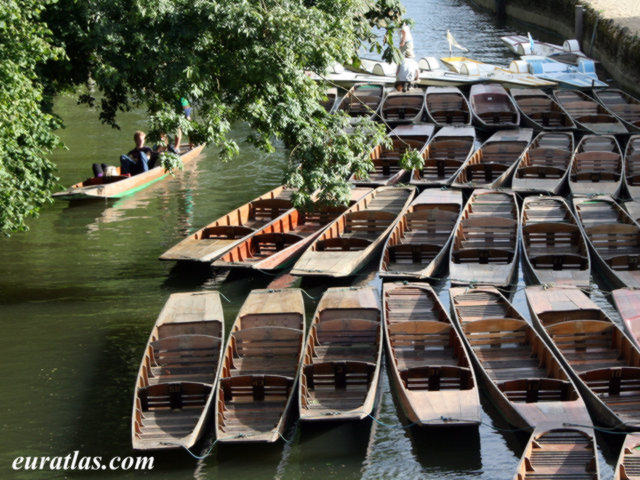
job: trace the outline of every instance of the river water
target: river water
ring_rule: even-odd
[[[30,222],[31,230],[0,241],[0,379],[0,477],[5,478],[134,478],[134,472],[11,472],[10,464],[17,455],[63,456],[78,449],[81,455],[130,456],[130,408],[135,377],[147,337],[157,315],[170,293],[201,289],[220,289],[231,301],[223,306],[228,327],[250,289],[266,287],[270,277],[235,275],[224,282],[207,272],[177,270],[156,257],[184,236],[218,216],[281,183],[285,155],[281,152],[268,156],[243,145],[240,157],[223,165],[213,147],[206,150],[199,160],[174,177],[117,202],[72,205],[60,201],[44,209],[40,217]],[[303,429],[293,423],[286,435],[292,442],[268,447],[219,448],[205,461],[195,461],[182,451],[155,455],[155,470],[144,475],[157,479],[330,479],[511,479],[529,435],[499,429],[511,429],[484,398],[483,424],[477,432],[426,433],[402,428],[386,374],[382,377],[382,394],[376,414],[380,422]],[[449,28],[460,44],[469,48],[471,58],[506,64],[513,58],[497,38],[502,34],[525,30],[519,25],[496,26],[493,18],[460,0],[404,0],[409,14],[415,20],[414,33],[417,56],[448,54],[445,33]],[[91,162],[117,162],[118,155],[129,148],[132,131],[145,125],[140,114],[132,113],[122,116],[120,132],[98,123],[96,111],[77,106],[72,98],[62,97],[56,105],[67,127],[60,133],[69,149],[53,156],[65,186],[89,175]],[[599,437],[601,478],[610,478],[621,439]],[[303,287],[316,298],[327,285],[311,284]],[[528,314],[521,290],[513,299],[521,313]],[[595,290],[598,303],[612,310],[604,295]],[[447,283],[437,286],[447,306]],[[539,39],[560,40],[542,32],[535,32]],[[233,133],[240,139],[248,133],[238,126]],[[308,312],[314,311],[315,301],[307,301]]]

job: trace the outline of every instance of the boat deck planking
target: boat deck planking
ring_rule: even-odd
[[[585,195],[609,195],[615,198],[620,196],[624,185],[624,162],[619,145],[615,137],[611,135],[585,135],[578,144],[572,157],[569,176],[569,185],[572,196]]]

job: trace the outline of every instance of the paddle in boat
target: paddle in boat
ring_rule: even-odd
[[[131,195],[167,177],[170,173],[161,166],[157,166],[147,171],[132,176],[128,174],[124,175],[120,174],[120,167],[116,167],[117,175],[97,177],[92,177],[82,182],[76,183],[65,190],[53,194],[54,198],[73,201],[95,199],[116,199]],[[183,165],[190,163],[202,152],[204,145],[196,146],[192,148],[186,144],[180,146],[179,153]]]
[[[522,120],[526,126],[530,127],[537,131],[559,131],[576,130],[576,125],[566,111],[552,98],[540,89],[531,89],[511,88],[510,94],[520,112]]]
[[[408,172],[401,168],[400,161],[407,150],[415,150],[424,157],[425,152],[435,129],[434,125],[428,124],[421,124],[417,125],[399,125],[388,134],[393,144],[389,147],[380,144],[374,148],[370,154],[370,159],[374,167],[367,178],[363,178],[354,173],[349,181],[357,186],[374,187],[392,185],[400,182],[406,177]]]
[[[324,230],[301,256],[291,271],[291,275],[308,276],[348,277],[355,274],[379,249],[388,235],[411,202],[415,194],[415,187],[379,187],[365,196],[330,224]]]
[[[597,424],[617,430],[637,430],[640,426],[640,352],[635,345],[615,323],[586,295],[578,288],[533,286],[526,288],[526,295],[534,326],[556,353],[572,377]]]
[[[495,133],[477,150],[472,154],[460,168],[452,183],[453,187],[469,189],[480,188],[497,188],[508,184],[516,167],[525,153],[531,141],[533,133],[533,129],[518,129],[516,130],[502,130]]]
[[[403,124],[408,124],[420,122],[423,116],[425,103],[425,90],[418,88],[413,88],[405,92],[399,91],[393,91],[387,94],[381,106],[381,116],[383,121],[392,126]]]
[[[635,342],[636,346],[640,346],[640,290],[624,288],[614,290],[612,293],[613,302],[620,316],[627,331]]]
[[[408,421],[422,427],[478,426],[481,422],[481,410],[476,378],[468,355],[457,331],[454,327],[449,316],[431,287],[422,283],[385,283],[383,287],[383,308],[385,336],[390,368],[389,374],[401,407]]]
[[[516,192],[527,194],[541,193],[548,194],[559,194],[567,179],[574,148],[574,137],[572,132],[541,132],[534,139],[521,158],[516,168],[512,181],[511,189]]]
[[[306,342],[298,393],[300,420],[304,422],[315,421],[328,421],[363,420],[372,413],[377,394],[383,343],[379,291],[371,287],[328,288],[317,305]]]
[[[479,128],[485,130],[493,130],[501,128],[518,128],[520,121],[520,114],[513,100],[501,85],[493,83],[472,85],[469,94],[469,101],[471,108],[474,124]]]
[[[616,288],[628,287],[633,288],[640,288],[640,227],[611,197],[601,196],[592,198],[573,198],[574,208],[584,235],[588,241],[591,251],[591,256],[595,269],[609,287]]]
[[[366,195],[372,189],[355,187],[351,191],[351,197],[348,207],[336,207],[317,205],[306,211],[294,209],[283,215],[263,228],[252,233],[213,262],[212,266],[218,268],[251,268],[261,271],[272,271],[279,270],[292,263],[318,235],[323,231],[327,224],[333,221],[349,207]]]
[[[472,193],[455,227],[449,261],[449,270],[452,285],[490,285],[506,288],[511,284],[517,271],[519,242],[518,237],[519,210],[515,194],[479,189]]]
[[[432,86],[427,88],[425,98],[425,108],[426,114],[429,120],[439,127],[443,127],[448,125],[467,126],[471,126],[472,118],[470,107],[467,99],[457,87],[442,87]]]
[[[375,119],[378,113],[385,94],[385,86],[381,83],[357,83],[346,93],[336,109],[336,111],[342,111],[348,114],[351,118],[351,122],[356,122],[361,118]]]
[[[614,116],[624,124],[630,132],[640,132],[640,101],[620,89],[608,88],[604,89],[594,89],[593,94],[596,100],[602,105]]]
[[[560,89],[554,90],[553,95],[555,99],[571,117],[578,128],[589,133],[606,135],[607,134],[627,134],[628,132],[625,126],[616,118],[612,115],[601,105],[583,92],[575,90]]]
[[[414,169],[411,173],[410,184],[420,187],[443,187],[451,184],[460,168],[469,158],[474,151],[476,135],[474,127],[446,126],[439,130],[429,143],[423,153],[424,164],[422,169]]]
[[[291,406],[301,363],[305,334],[305,310],[301,290],[297,289],[253,290],[246,299],[235,320],[224,352],[219,384],[216,393],[215,427],[217,441],[223,443],[274,443],[281,438]]]
[[[629,138],[625,151],[624,159],[625,171],[625,186],[629,195],[633,201],[640,201],[640,135],[634,135]],[[639,215],[636,215],[632,218],[637,219]]]
[[[422,279],[434,276],[448,262],[448,251],[453,233],[453,229],[462,210],[462,192],[453,190],[427,189],[417,196],[390,233],[384,246],[379,269],[380,276],[386,278],[407,278]]]
[[[223,310],[218,292],[172,293],[159,315],[148,340],[139,370],[135,388],[132,414],[131,435],[133,448],[137,450],[151,450],[193,447],[200,437],[206,424],[210,407],[218,381],[224,337],[224,325]]]
[[[622,447],[615,469],[613,480],[636,480],[640,479],[640,434],[637,433],[633,434],[626,434]]]
[[[531,196],[524,198],[520,223],[525,272],[533,284],[567,285],[590,288],[590,257],[587,243],[574,215],[562,197],[541,196],[537,197]]]
[[[572,157],[569,178],[570,191],[573,196],[588,195],[609,195],[615,198],[620,197],[624,184],[624,162],[618,142],[613,135],[586,135],[580,140]]]
[[[233,247],[278,218],[293,212],[293,205],[291,199],[292,190],[284,187],[280,186],[233,210],[191,234],[161,255],[159,260],[185,261],[209,263],[216,259]]]

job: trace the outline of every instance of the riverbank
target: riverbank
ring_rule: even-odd
[[[516,20],[554,31],[565,38],[576,38],[575,29],[576,5],[584,8],[582,36],[579,40],[583,51],[600,62],[619,85],[635,94],[640,96],[640,2],[633,0],[468,0],[481,7],[496,12],[503,4],[505,16]]]

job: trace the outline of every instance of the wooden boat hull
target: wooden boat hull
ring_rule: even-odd
[[[505,288],[512,284],[517,269],[519,249],[518,226],[519,213],[517,201],[513,194],[484,190],[475,190],[459,218],[454,231],[453,241],[449,256],[449,271],[452,285],[490,285]]]
[[[459,89],[455,87],[428,87],[425,96],[425,111],[429,121],[440,127],[444,127],[448,125],[470,126],[472,122],[472,118],[471,109],[468,101]]]
[[[596,480],[600,479],[599,472],[598,457],[595,438],[593,429],[575,428],[561,428],[556,428],[547,430],[537,429],[532,434],[524,451],[513,480],[525,480],[529,478],[538,478],[555,479],[572,478],[584,480]]]
[[[413,423],[421,427],[453,427],[478,426],[481,422],[481,411],[477,384],[471,363],[457,332],[435,293],[428,285],[420,283],[385,283],[383,289],[385,338],[390,368],[389,372],[400,404],[407,418]],[[428,308],[425,302],[433,302],[433,312],[405,313],[404,308]],[[447,346],[444,350],[437,350],[444,342],[455,343],[454,347]],[[425,352],[425,358],[419,360],[415,354],[419,351]],[[433,358],[440,351],[443,357]]]
[[[624,155],[624,186],[628,195],[632,200],[636,201],[640,200],[640,135],[632,135],[628,140]],[[634,219],[638,218],[638,215],[632,215]]]
[[[497,84],[478,84],[472,86],[469,95],[471,108],[473,119],[473,123],[479,128],[485,130],[492,130],[508,128],[518,128],[520,123],[520,113],[515,103],[503,87]]]
[[[615,137],[611,135],[586,135],[579,142],[573,155],[569,169],[569,185],[572,196],[587,195],[609,195],[615,198],[619,197],[624,186],[625,163],[618,143]],[[596,145],[600,143],[601,147],[589,145]]]
[[[280,186],[233,210],[198,230],[179,242],[161,255],[159,260],[210,263],[221,256],[229,250],[244,241],[255,232],[255,228],[246,226],[249,221],[259,216],[260,220],[255,222],[259,229],[289,214],[294,210],[290,198],[291,190]]]
[[[603,89],[594,89],[593,94],[595,98],[610,114],[616,118],[626,127],[629,132],[640,133],[640,101],[623,91],[618,89],[608,88]]]
[[[366,118],[373,119],[377,116],[385,94],[385,87],[383,83],[356,83],[345,95],[338,106],[336,107],[336,111],[345,111],[351,118],[352,123],[358,122],[360,118]]]
[[[554,100],[541,90],[537,89],[510,89],[510,94],[520,113],[523,124],[537,131],[572,131],[576,129],[576,125],[566,111]]]
[[[590,261],[589,248],[575,217],[562,197],[528,197],[524,199],[519,227],[521,244],[526,272],[535,284],[556,285],[565,285],[590,288]]]
[[[632,201],[624,203],[624,207],[627,212],[632,219],[637,223],[640,223],[640,202],[638,201]]]
[[[553,97],[565,110],[571,117],[578,128],[589,133],[601,135],[608,135],[627,134],[628,132],[625,126],[618,120],[607,112],[604,107],[581,91],[575,90],[566,90],[562,89],[553,91]]]
[[[639,473],[638,469],[638,465],[640,462],[640,453],[639,449],[640,445],[640,434],[626,434],[616,465],[614,473],[613,480],[631,480],[637,478]]]
[[[66,190],[52,194],[54,198],[71,201],[93,199],[116,199],[131,195],[163,179],[169,175],[169,172],[165,171],[163,167],[159,166],[142,173],[113,182],[104,184],[83,186],[84,181],[70,187]],[[180,155],[183,164],[188,164],[198,156],[204,148],[204,145],[200,145]]]
[[[132,410],[131,435],[133,448],[137,450],[150,450],[190,448],[198,441],[207,423],[211,405],[220,374],[224,335],[224,319],[219,292],[172,293],[160,314],[149,337],[138,373]],[[197,360],[188,361],[195,354],[199,356]]]
[[[318,304],[305,345],[298,392],[298,403],[301,422],[346,421],[361,421],[370,416],[377,398],[383,341],[379,292],[373,287],[328,288]]]
[[[392,126],[403,124],[408,124],[420,122],[423,116],[425,105],[425,90],[415,88],[405,92],[390,92],[384,99],[380,108],[382,120]]]
[[[302,350],[305,334],[304,303],[300,289],[252,290],[240,310],[232,327],[223,358],[219,385],[216,390],[215,417],[216,438],[219,443],[275,443],[281,438],[290,412],[302,361]]]
[[[578,289],[565,287],[544,289],[540,286],[526,287],[526,295],[533,325],[558,357],[578,388],[594,419],[596,424],[623,431],[640,429],[640,404],[636,405],[640,386],[640,352],[634,344],[600,308]],[[619,347],[620,351],[624,350],[624,356],[620,355],[617,359],[601,351],[607,349],[612,350]],[[547,325],[543,324],[542,315],[546,318],[553,313],[560,320],[552,324],[551,316],[547,320]],[[612,340],[607,340],[606,332],[611,332]],[[562,350],[554,339],[554,335],[562,344]],[[581,371],[576,371],[574,365],[580,365]],[[585,359],[585,355],[589,355],[590,364]],[[600,343],[604,348],[597,348]],[[565,350],[570,356],[566,357]]]
[[[381,248],[386,237],[397,223],[415,195],[415,187],[379,187],[364,197],[334,221],[327,226],[321,235],[317,237],[296,263],[291,271],[291,275],[308,276],[347,277],[353,275],[369,261]]]
[[[612,296],[614,304],[623,321],[626,331],[640,349],[640,291],[633,289],[629,289],[623,288],[612,291]]]
[[[446,262],[455,224],[462,208],[462,194],[458,191],[444,191],[437,189],[429,189],[424,191],[415,199],[388,236],[384,246],[379,267],[379,275],[384,278],[404,278],[423,279],[433,277]]]

